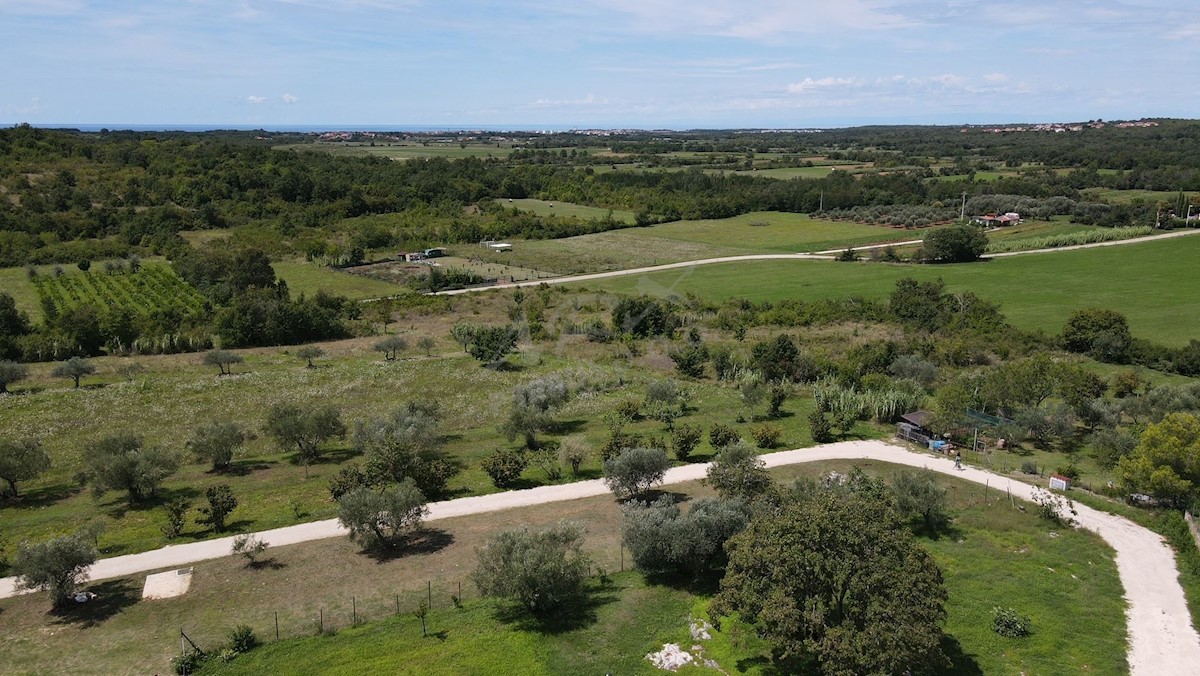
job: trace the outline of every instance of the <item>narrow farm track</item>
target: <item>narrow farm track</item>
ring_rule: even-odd
[[[1116,563],[1127,601],[1128,657],[1131,673],[1140,676],[1193,673],[1200,667],[1200,637],[1193,626],[1179,579],[1174,554],[1162,537],[1126,519],[1077,504],[1079,525],[1100,535],[1116,551]],[[1032,499],[1034,486],[972,467],[956,470],[948,458],[913,452],[901,447],[875,441],[840,443],[762,455],[765,464],[771,467],[819,461],[865,459],[924,468],[1008,492],[1026,502]],[[599,479],[432,503],[428,521],[603,495],[609,491]],[[154,551],[101,560],[90,570],[93,580],[121,577],[228,556],[233,537],[166,547]],[[346,535],[336,520],[325,520],[258,533],[272,547]],[[707,472],[708,464],[695,464],[669,469],[665,484],[701,480]],[[0,579],[0,599],[16,595],[14,578]]]
[[[583,282],[616,277],[653,273],[666,270],[681,269],[724,263],[769,260],[834,260],[835,256],[829,254],[840,253],[843,249],[809,253],[781,254],[753,254],[701,259],[661,265],[533,280],[435,292],[431,295],[459,295],[492,290],[530,287],[534,286]],[[1200,229],[1191,229],[1128,239],[1069,246],[990,254],[984,254],[985,259],[1071,251],[1083,249],[1129,245],[1196,234],[1200,234]],[[856,252],[891,246],[919,244],[924,240],[909,241],[859,247],[852,247]],[[370,302],[377,299],[369,299],[361,302]]]

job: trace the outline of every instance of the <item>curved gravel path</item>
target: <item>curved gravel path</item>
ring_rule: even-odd
[[[1116,563],[1127,601],[1128,657],[1131,674],[1150,676],[1166,674],[1200,673],[1200,638],[1192,625],[1173,552],[1162,537],[1124,518],[1077,504],[1079,525],[1098,534],[1116,551]],[[1027,502],[1033,495],[1034,486],[973,467],[957,470],[948,458],[912,452],[904,448],[877,441],[839,443],[762,455],[767,467],[828,460],[866,459],[925,468],[1009,492]],[[603,495],[609,492],[599,479],[432,503],[427,521]],[[91,578],[96,580],[126,576],[228,556],[234,538],[226,538],[169,546],[157,550],[100,560],[91,570]],[[325,520],[266,531],[258,534],[273,547],[345,535],[336,520]],[[669,469],[664,483],[671,484],[704,478],[708,464],[695,464]],[[0,599],[15,595],[14,577],[0,579]]]
[[[753,254],[701,259],[660,265],[532,280],[435,292],[431,295],[459,295],[493,290],[582,282],[608,278],[641,274],[722,263],[767,260],[835,260],[835,256],[829,253],[840,253],[843,249],[810,253],[778,254]],[[1198,234],[1200,229],[1191,229],[1128,239],[1059,247],[990,254],[985,254],[983,258],[988,259],[1126,245]],[[856,252],[890,246],[918,244],[924,240],[909,241],[859,247],[852,247]],[[368,302],[379,299],[368,299],[360,302]]]

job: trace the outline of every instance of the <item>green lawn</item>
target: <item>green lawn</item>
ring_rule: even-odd
[[[101,601],[63,615],[48,615],[44,594],[0,600],[7,629],[0,647],[0,662],[14,672],[95,673],[162,673],[170,656],[179,652],[179,628],[208,651],[218,647],[234,624],[248,623],[263,640],[274,642],[276,612],[282,640],[207,671],[217,673],[360,673],[368,663],[373,671],[432,674],[492,673],[499,659],[511,673],[654,673],[642,656],[670,641],[689,649],[688,618],[706,615],[708,592],[646,585],[636,573],[613,574],[613,587],[599,590],[582,625],[545,635],[498,619],[493,602],[480,600],[468,577],[477,549],[494,531],[524,525],[539,527],[567,518],[587,527],[585,547],[598,566],[614,573],[619,569],[620,509],[610,496],[435,521],[420,551],[389,557],[369,557],[343,537],[271,549],[269,565],[248,570],[241,559],[225,558],[196,564],[190,591],[179,599],[140,601],[141,576],[91,584]],[[938,478],[950,490],[953,530],[938,539],[922,539],[944,571],[949,596],[946,628],[959,668],[948,673],[1124,673],[1125,628],[1120,588],[1111,550],[1090,532],[1050,529],[1030,512],[1014,511],[1002,493],[947,477]],[[727,622],[705,645],[705,654],[731,673],[768,674],[762,644],[743,628]],[[1010,606],[1033,619],[1034,635],[1024,640],[1003,639],[990,631],[992,606]],[[854,463],[839,461],[772,469],[778,481],[850,470]],[[421,639],[420,624],[409,612],[425,597],[429,583],[434,603],[428,620],[431,638]],[[692,497],[712,495],[709,487],[691,482],[672,486],[670,491]],[[887,477],[899,468],[885,463],[859,462],[866,471]],[[455,610],[449,601],[460,585],[466,608]],[[321,613],[333,636],[314,637]],[[350,629],[354,607],[368,625]]]
[[[1083,200],[1100,200],[1116,204],[1127,204],[1136,201],[1151,203],[1162,201],[1173,205],[1178,197],[1178,191],[1157,191],[1136,189],[1132,190],[1125,190],[1098,188],[1089,188],[1081,191]]]
[[[1111,308],[1127,314],[1134,334],[1163,344],[1180,345],[1200,336],[1200,297],[1191,281],[1200,267],[1200,236],[1093,249],[1028,255],[967,264],[914,266],[814,261],[770,261],[721,264],[585,283],[590,288],[624,292],[695,293],[713,299],[744,297],[755,300],[812,299],[850,296],[885,297],[899,278],[944,279],[951,290],[969,289],[999,304],[1010,321],[1022,328],[1057,333],[1074,310],[1089,307]]]
[[[635,223],[634,212],[619,210],[612,210],[564,202],[558,202],[533,199],[496,199],[497,203],[506,208],[526,211],[545,216],[553,215],[586,220],[593,220],[602,221],[611,216],[612,220],[619,223],[631,224]]]
[[[18,309],[27,313],[32,321],[40,321],[42,314],[36,287],[28,278],[25,268],[12,267],[8,268],[0,268],[0,290],[12,296]],[[39,266],[39,274],[52,274],[53,266]]]
[[[1093,533],[1052,529],[1032,515],[1014,510],[1002,494],[947,477],[941,481],[951,492],[955,518],[951,534],[923,541],[943,570],[949,594],[946,647],[955,664],[946,674],[1041,673],[1126,674],[1123,604],[1112,551]],[[524,625],[498,621],[498,605],[489,601],[469,601],[463,610],[438,609],[427,619],[435,638],[421,638],[420,622],[409,614],[341,631],[334,637],[301,638],[267,646],[224,665],[215,664],[203,673],[242,674],[277,672],[342,673],[346,666],[404,673],[484,673],[493,671],[496,658],[503,654],[507,670],[525,674],[593,673],[656,674],[644,656],[670,641],[694,652],[693,645],[703,645],[703,657],[716,660],[727,674],[772,674],[764,644],[745,626],[727,619],[709,640],[694,640],[688,634],[689,617],[707,617],[708,593],[647,584],[637,573],[614,574],[612,587],[594,586],[591,618],[583,626],[544,634]],[[1033,636],[1018,640],[1000,637],[991,630],[992,607],[1011,607],[1032,618]],[[849,469],[852,463],[839,462],[776,469],[779,480]],[[867,471],[888,476],[898,468],[882,463],[862,463]],[[671,489],[693,494],[698,487],[683,485]],[[679,673],[714,673],[690,666]],[[617,525],[614,519],[594,528],[607,529]]]
[[[341,295],[354,300],[394,295],[411,292],[408,287],[339,270],[334,269],[303,261],[279,261],[272,264],[278,277],[286,282],[293,297],[303,293],[310,296],[322,290],[335,295]]]
[[[698,259],[757,253],[797,253],[920,238],[925,230],[912,230],[811,218],[806,215],[780,212],[757,212],[724,219],[680,221],[639,228],[629,228],[560,239],[516,242],[513,251],[502,254],[484,252],[476,255],[487,260],[537,270],[562,274],[608,271]]]

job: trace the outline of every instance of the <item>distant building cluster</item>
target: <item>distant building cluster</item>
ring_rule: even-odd
[[[1119,128],[1152,127],[1160,126],[1157,121],[1149,120],[1125,121],[1106,123],[1100,120],[1083,123],[1046,123],[1023,125],[1015,125],[1000,127],[986,127],[980,128],[968,126],[963,127],[960,131],[964,133],[974,130],[978,130],[987,133],[1004,133],[1045,132],[1056,133],[1079,132],[1085,129],[1102,129],[1110,125]]]
[[[999,214],[991,213],[974,217],[972,221],[976,224],[987,226],[996,227],[1021,224],[1022,220],[1020,214],[1015,212],[1010,212],[1003,214]]]

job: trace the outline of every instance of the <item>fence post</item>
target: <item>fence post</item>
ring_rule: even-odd
[[[623,545],[620,548],[620,571],[623,572],[624,570],[624,550]]]
[[[427,607],[432,609],[432,597],[431,584],[431,580],[427,580]]]
[[[319,633],[323,635],[323,608],[320,609],[319,626]]]
[[[356,598],[352,594],[352,625],[357,626]]]
[[[396,615],[400,615],[400,606],[399,595],[395,594]]]
[[[275,628],[275,633],[276,641],[280,640],[279,624],[278,613],[277,611],[274,612]]]

